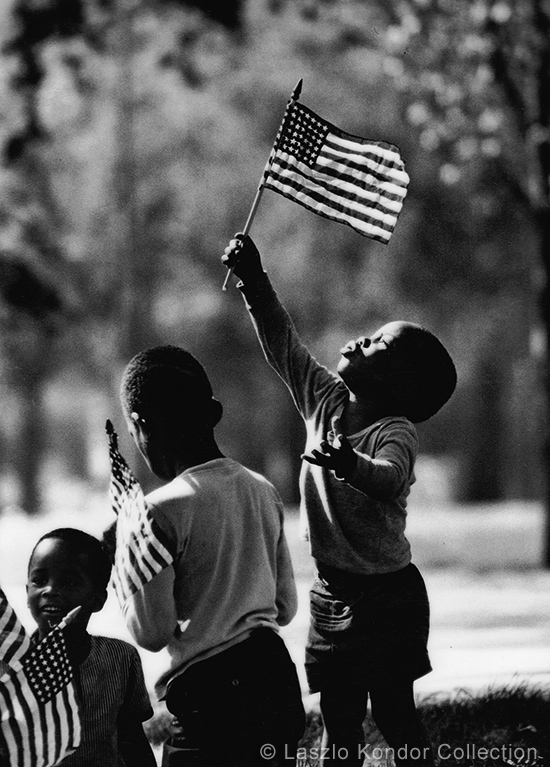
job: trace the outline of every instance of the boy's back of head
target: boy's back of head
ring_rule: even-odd
[[[211,384],[203,367],[191,353],[179,347],[167,345],[150,348],[138,353],[130,360],[123,374],[120,392],[122,405],[127,417],[134,412],[145,420],[152,417],[160,418],[178,425],[184,419],[188,424],[190,416],[195,417],[197,421],[203,420],[212,408],[213,396]]]
[[[421,326],[410,323],[404,334],[399,346],[404,367],[402,380],[398,385],[405,410],[404,415],[414,423],[425,421],[434,415],[448,400],[456,388],[457,378],[456,368],[450,355],[442,343],[432,332]]]

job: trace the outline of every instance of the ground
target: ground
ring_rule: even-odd
[[[432,621],[430,644],[433,672],[416,683],[418,697],[464,688],[473,690],[522,682],[545,684],[550,683],[550,570],[541,569],[542,554],[543,512],[540,504],[519,502],[477,507],[459,507],[447,504],[410,509],[408,529],[415,561],[425,576],[431,603]],[[75,526],[99,535],[112,518],[105,500],[73,489],[69,503],[61,503],[47,515],[30,520],[15,509],[6,509],[0,516],[0,583],[24,624],[32,629],[32,623],[25,604],[26,567],[31,548],[41,534],[58,526]],[[316,708],[316,697],[307,695],[302,665],[308,618],[308,589],[314,571],[306,544],[299,539],[297,513],[291,509],[287,515],[287,531],[299,592],[299,609],[296,618],[282,632],[299,670],[307,707]],[[114,599],[111,594],[104,610],[92,618],[90,631],[130,640]],[[163,655],[141,651],[148,686],[151,690],[164,660]]]

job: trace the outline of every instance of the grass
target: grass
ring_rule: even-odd
[[[459,762],[462,767],[521,767],[541,767],[545,764],[550,764],[550,691],[521,685],[516,687],[492,688],[475,696],[465,691],[458,691],[445,700],[426,699],[421,706],[421,714],[436,750],[436,764],[442,765]],[[450,754],[456,755],[454,760],[449,759]],[[484,755],[483,748],[489,753]]]
[[[462,689],[444,697],[440,695],[426,698],[419,704],[419,711],[428,731],[434,750],[436,767],[542,767],[550,762],[550,691],[521,685],[516,687],[490,688],[476,695]],[[318,762],[313,759],[307,760],[307,754],[314,754],[320,743],[322,724],[319,712],[309,712],[307,731],[300,745],[301,753],[306,756],[305,760],[300,762],[301,767],[317,767]],[[394,762],[380,756],[387,754],[385,744],[371,721],[367,719],[366,732],[372,758],[364,763],[370,767],[390,767]]]

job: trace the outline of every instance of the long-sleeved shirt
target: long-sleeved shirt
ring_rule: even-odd
[[[418,450],[418,438],[415,426],[403,416],[383,418],[354,434],[345,435],[358,456],[355,472],[345,482],[335,477],[333,471],[303,461],[300,477],[302,523],[310,542],[312,556],[319,562],[354,573],[369,574],[393,572],[406,566],[411,560],[410,546],[405,536],[406,500],[414,479],[414,464]],[[249,286],[239,283],[264,353],[269,363],[287,385],[306,426],[306,453],[319,446],[320,442],[328,437],[333,417],[341,415],[349,399],[349,390],[340,378],[318,362],[301,341],[290,317],[280,302],[266,274]]]
[[[169,483],[147,495],[147,502],[151,512],[170,542],[170,548],[176,552],[173,565],[166,568],[129,599],[125,609],[125,617],[131,633],[139,645],[154,652],[167,647],[170,660],[156,687],[159,698],[164,697],[168,684],[191,664],[212,656],[247,638],[255,627],[269,627],[276,631],[294,617],[297,607],[296,585],[283,525],[283,506],[277,491],[268,480],[229,458],[219,458],[184,471]]]

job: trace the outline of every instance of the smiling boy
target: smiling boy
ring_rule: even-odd
[[[80,747],[60,763],[64,767],[155,767],[155,758],[144,733],[142,722],[150,718],[153,713],[145,686],[140,658],[135,648],[121,640],[88,634],[87,625],[92,614],[101,610],[106,600],[111,565],[99,541],[87,533],[71,528],[58,528],[41,537],[33,549],[29,562],[27,586],[27,599],[30,612],[38,627],[36,641],[40,641],[75,607],[82,608],[65,632],[69,656],[75,670],[75,680],[79,696],[82,737]]]

